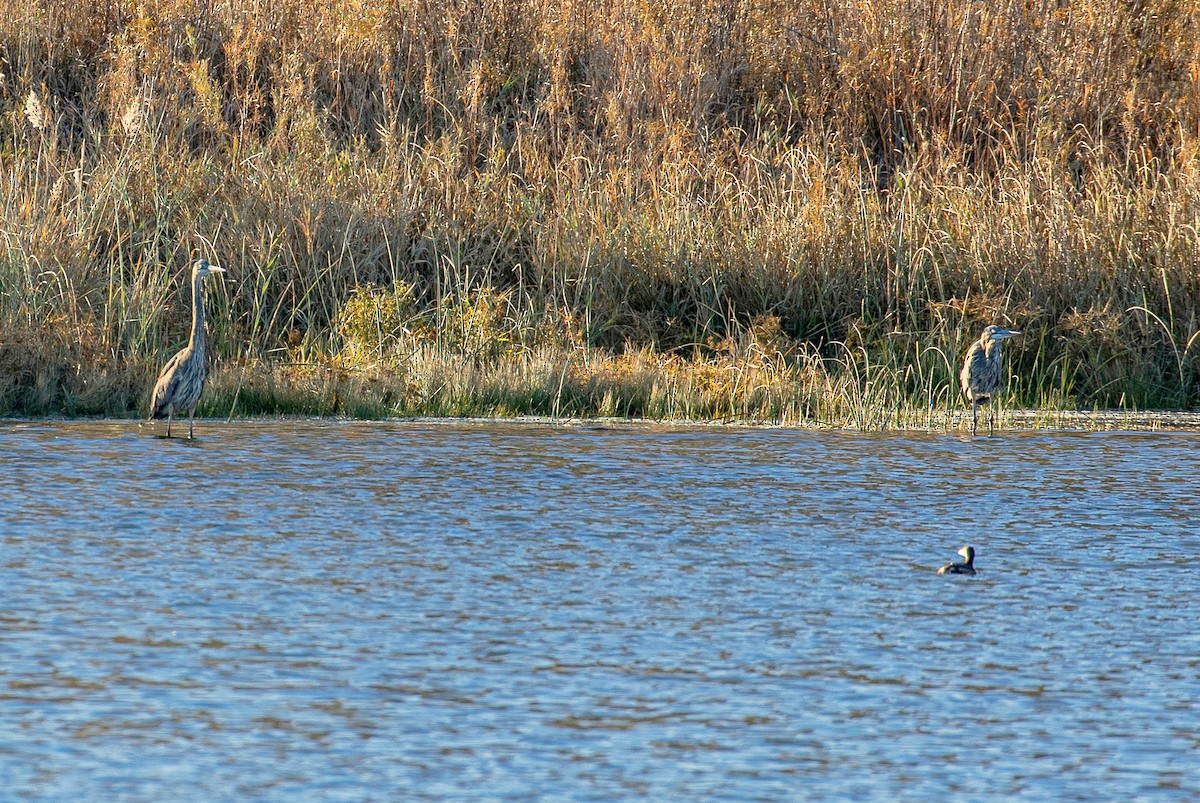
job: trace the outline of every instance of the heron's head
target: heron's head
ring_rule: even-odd
[[[973,562],[975,554],[973,547],[969,546],[963,546],[958,550],[957,554],[961,556],[969,563]]]
[[[205,258],[199,258],[193,265],[193,278],[202,277],[212,274],[219,273],[224,273],[225,269],[210,263]]]
[[[1022,334],[1020,331],[1012,330],[1008,330],[1002,327],[994,325],[989,325],[984,330],[980,339],[985,344],[994,341],[999,341]]]

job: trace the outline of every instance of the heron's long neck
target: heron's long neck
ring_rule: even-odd
[[[203,278],[200,274],[193,278],[193,318],[189,346],[194,352],[204,354],[205,336],[202,283]]]
[[[1001,357],[1002,347],[1002,341],[998,340],[989,340],[985,345],[985,354],[988,361],[999,361]]]

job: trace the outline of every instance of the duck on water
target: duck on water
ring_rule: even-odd
[[[956,552],[964,558],[964,562],[953,562],[942,567],[937,571],[937,575],[954,574],[976,575],[976,571],[973,565],[975,554],[973,547],[969,546],[963,546]]]

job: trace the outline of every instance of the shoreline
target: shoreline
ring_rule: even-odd
[[[322,422],[341,425],[367,426],[399,423],[423,426],[518,426],[594,430],[686,430],[723,429],[746,430],[795,430],[884,434],[952,434],[971,437],[967,429],[968,413],[955,411],[949,414],[951,425],[941,426],[898,425],[874,427],[862,427],[849,422],[839,425],[819,421],[771,422],[744,420],[706,420],[677,418],[597,417],[521,415],[510,416],[397,416],[366,418],[335,415],[313,415],[268,413],[230,417],[196,417],[197,425],[230,424],[255,424],[276,421]],[[1200,411],[1171,410],[1155,411],[1098,410],[1089,412],[1056,410],[1017,410],[1004,412],[1004,424],[997,426],[994,437],[1006,434],[1127,432],[1200,432]],[[140,417],[93,416],[0,416],[0,424],[136,423],[143,429],[152,423]],[[977,438],[989,437],[982,429]],[[940,411],[940,417],[947,418],[947,411]]]

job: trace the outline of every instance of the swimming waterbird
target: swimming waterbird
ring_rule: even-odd
[[[938,575],[952,574],[958,574],[975,575],[976,571],[973,565],[975,554],[973,547],[969,546],[964,546],[959,549],[957,553],[965,559],[964,562],[954,562],[941,567],[937,572]]]

